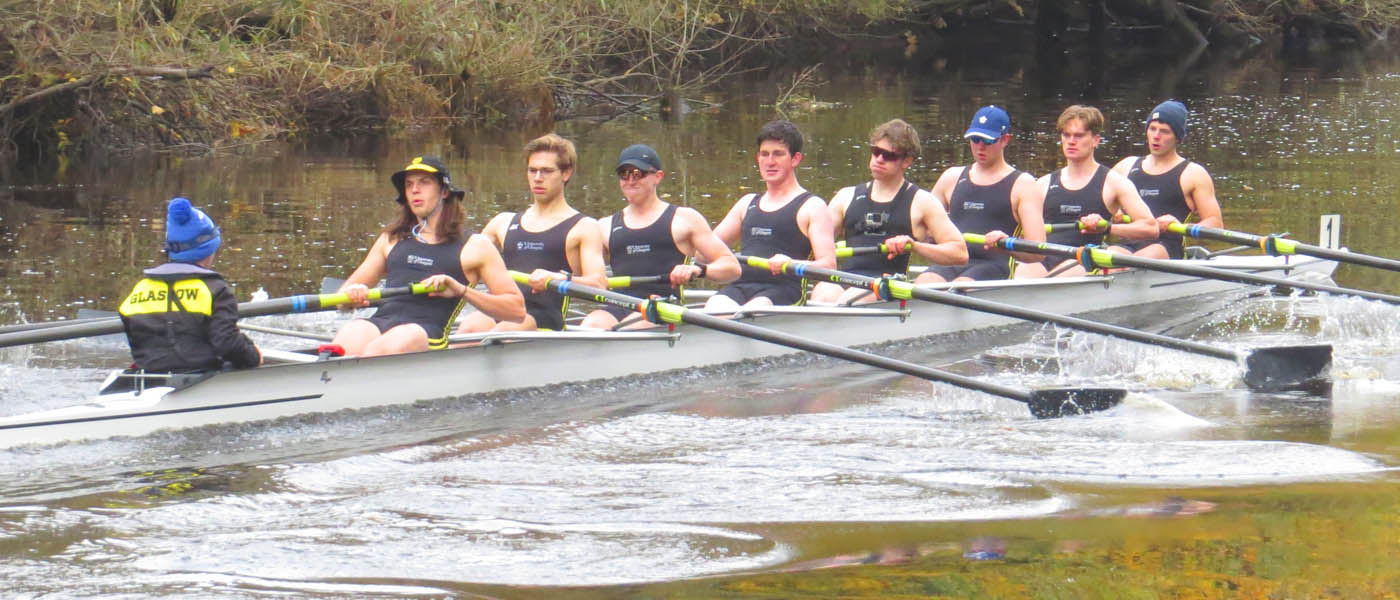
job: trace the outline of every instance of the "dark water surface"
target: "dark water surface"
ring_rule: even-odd
[[[0,561],[7,597],[735,597],[1394,597],[1400,585],[1400,309],[1348,299],[1242,296],[1170,333],[1231,347],[1331,342],[1336,348],[1331,393],[1255,394],[1243,389],[1238,368],[1216,360],[1090,336],[1062,334],[1058,372],[987,362],[979,354],[1054,353],[1054,331],[1023,326],[889,352],[1026,387],[1069,382],[1133,389],[1123,407],[1090,417],[1035,421],[1016,403],[824,360],[790,359],[697,375],[592,385],[0,453]],[[912,176],[927,187],[945,167],[969,160],[960,135],[975,108],[992,101],[1009,107],[1017,126],[1010,161],[1039,175],[1058,165],[1054,119],[1065,105],[1089,99],[1111,119],[1101,162],[1141,152],[1141,117],[1166,94],[1187,100],[1194,114],[1184,153],[1213,172],[1228,226],[1250,232],[1287,231],[1315,242],[1320,213],[1342,214],[1344,244],[1360,252],[1400,257],[1395,211],[1400,180],[1400,61],[1347,54],[1281,63],[1270,54],[1205,60],[1211,67],[1149,57],[1086,60],[1075,50],[1049,61],[943,49],[938,56],[891,50],[827,62],[815,109],[791,113],[809,140],[799,179],[823,197],[866,176],[868,129],[898,115],[923,132],[925,151]],[[417,153],[443,154],[467,196],[473,223],[526,205],[520,145],[540,131],[450,131],[406,139],[293,140],[214,158],[152,157],[16,168],[0,190],[0,323],[74,317],[80,308],[112,309],[140,269],[157,259],[165,198],[187,194],[224,228],[219,266],[244,298],[260,287],[275,296],[316,291],[322,278],[348,275],[394,207],[387,177]],[[753,137],[792,70],[774,70],[710,94],[679,121],[637,117],[558,126],[579,144],[581,168],[566,192],[575,205],[596,216],[620,208],[613,169],[617,150],[639,140],[656,146],[666,164],[665,192],[717,222],[738,195],[762,186],[753,169]],[[0,351],[0,415],[77,403],[126,355],[121,342],[87,340]],[[1344,265],[1335,277],[1343,285],[1400,294],[1398,274]],[[331,330],[338,316],[271,318],[275,325]]]

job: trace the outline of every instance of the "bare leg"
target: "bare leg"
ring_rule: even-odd
[[[705,311],[716,312],[729,312],[739,308],[739,304],[734,300],[727,296],[719,294],[713,294],[707,301],[703,308]]]
[[[915,284],[942,283],[946,281],[942,276],[934,272],[931,270],[926,270],[915,278]]]
[[[845,289],[840,285],[829,282],[817,282],[809,295],[809,301],[828,303],[838,303],[843,296]]]
[[[380,335],[379,328],[369,321],[364,319],[356,319],[343,326],[336,334],[331,343],[340,345],[347,355],[357,356],[362,355],[366,346]]]
[[[1163,245],[1159,243],[1154,243],[1143,248],[1134,253],[1135,256],[1164,260],[1169,259],[1168,253]]]
[[[604,310],[594,310],[588,314],[580,324],[580,327],[602,329],[609,329],[618,323],[618,320],[610,313]]]
[[[462,317],[457,332],[460,333],[477,333],[489,331],[496,325],[496,321],[483,313],[479,312],[473,312]]]
[[[403,324],[392,328],[366,345],[361,356],[374,356],[425,351],[429,350],[428,337],[426,331],[418,324]]]

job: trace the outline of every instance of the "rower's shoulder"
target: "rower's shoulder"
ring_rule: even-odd
[[[1128,156],[1117,162],[1112,168],[1112,170],[1127,175],[1134,164],[1141,159],[1141,157],[1135,156]]]

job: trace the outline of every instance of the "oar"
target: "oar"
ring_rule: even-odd
[[[998,241],[998,246],[1008,250],[1068,257],[1077,260],[1088,269],[1096,267],[1105,268],[1133,267],[1195,277],[1259,285],[1280,286],[1346,296],[1352,296],[1400,305],[1400,296],[1323,284],[1260,275],[1239,271],[1189,264],[1197,261],[1153,259],[1117,253],[1093,246],[1076,247],[1044,242],[1037,242],[1011,237]],[[969,243],[982,244],[986,238],[981,234],[964,233],[964,239]]]
[[[1242,352],[1139,330],[1011,305],[918,286],[907,281],[871,277],[789,261],[782,272],[791,277],[824,280],[844,285],[870,289],[881,299],[916,299],[1037,322],[1058,324],[1066,327],[1233,361],[1245,365],[1244,381],[1251,390],[1269,392],[1305,388],[1328,376],[1332,360],[1332,345],[1326,344],[1258,348]],[[740,256],[750,267],[768,268],[768,259]]]
[[[889,254],[888,246],[882,243],[877,246],[852,247],[842,246],[836,248],[835,253],[835,258],[846,258],[856,256],[872,254]],[[912,243],[905,244],[906,251],[912,250]]]
[[[12,333],[43,329],[62,326],[68,326],[91,323],[110,319],[110,317],[90,317],[88,318],[83,318],[52,321],[48,321],[0,326],[0,335]]]
[[[662,275],[634,276],[621,275],[619,276],[612,276],[607,278],[608,286],[611,289],[622,288],[640,284],[663,283],[670,283],[670,274]]]
[[[0,334],[0,348],[43,342],[80,338],[123,332],[123,326],[119,316],[85,323],[50,327],[33,330]],[[350,301],[346,294],[301,295],[239,304],[239,317],[251,317],[278,314],[310,312],[330,309]],[[410,286],[395,288],[376,288],[368,290],[370,300],[374,301],[402,295],[429,293],[433,289],[416,283]]]
[[[1050,233],[1072,230],[1076,230],[1083,231],[1084,225],[1078,221],[1073,222],[1045,224],[1045,232]],[[1130,223],[1132,220],[1130,216],[1126,215],[1119,215],[1113,219],[1112,223]]]
[[[1117,388],[1050,388],[1026,390],[980,381],[972,378],[890,358],[785,333],[713,315],[666,302],[639,298],[583,285],[572,281],[552,280],[548,282],[549,288],[559,293],[640,312],[654,323],[685,323],[787,347],[841,359],[1004,397],[1027,404],[1032,414],[1040,419],[1105,410],[1119,404],[1126,395],[1126,390]],[[528,282],[528,275],[512,271],[512,276],[520,283]]]
[[[1304,255],[1400,272],[1400,261],[1382,257],[1332,249],[1300,242],[1275,235],[1263,236],[1249,233],[1202,226],[1173,223],[1168,226],[1168,230],[1178,234],[1256,246],[1270,255]]]

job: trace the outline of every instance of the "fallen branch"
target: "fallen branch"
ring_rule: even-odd
[[[88,86],[106,77],[130,75],[175,80],[206,78],[212,76],[214,68],[211,64],[203,67],[192,69],[160,67],[120,67],[111,69],[102,74],[88,75],[81,78],[50,86],[32,93],[0,106],[0,115],[4,115],[20,106],[57,94]]]

